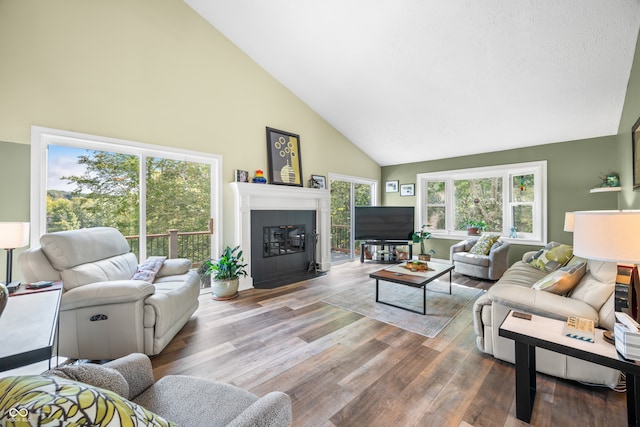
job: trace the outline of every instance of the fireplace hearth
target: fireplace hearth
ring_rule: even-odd
[[[241,278],[240,289],[248,289],[252,287],[274,287],[316,276],[316,271],[323,272],[330,270],[330,195],[328,190],[324,190],[289,186],[235,182],[230,184],[234,192],[235,200],[235,223],[234,244],[243,247],[248,274],[248,278]],[[264,260],[275,260],[276,267],[265,267],[261,265]],[[269,234],[269,242],[268,257],[265,246],[265,233]],[[274,272],[264,272],[264,268],[277,270]],[[263,215],[266,219],[255,220]],[[297,273],[291,272],[295,269]]]

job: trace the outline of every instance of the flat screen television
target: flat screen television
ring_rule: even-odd
[[[382,206],[356,206],[354,219],[355,233],[354,240],[405,241],[411,240],[411,236],[414,230],[414,207]]]

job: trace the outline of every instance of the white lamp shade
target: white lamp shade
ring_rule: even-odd
[[[572,212],[566,212],[565,214],[564,231],[569,232],[573,232],[574,230],[574,213]]]
[[[29,244],[29,222],[0,222],[0,248],[5,249],[13,249],[23,247]]]
[[[640,211],[574,211],[573,242],[575,255],[588,259],[617,262],[640,263]]]

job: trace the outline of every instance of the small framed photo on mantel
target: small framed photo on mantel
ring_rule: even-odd
[[[309,183],[311,188],[323,189],[327,189],[326,184],[326,180],[325,176],[315,175],[311,175],[311,178]]]
[[[248,171],[236,169],[235,171],[234,169],[234,178],[235,182],[249,182],[249,175]]]

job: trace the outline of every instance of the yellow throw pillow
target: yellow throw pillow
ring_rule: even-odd
[[[559,269],[546,276],[537,282],[532,287],[532,289],[541,290],[560,295],[567,295],[580,281],[586,272],[586,262],[579,262]]]
[[[555,242],[550,242],[542,249],[537,252],[533,257],[528,260],[529,265],[544,271],[551,272],[556,270],[561,267],[565,266],[571,259],[573,255],[573,250],[572,246]]]
[[[488,255],[493,244],[500,238],[500,234],[491,233],[483,234],[469,251],[471,254],[482,255]]]
[[[10,421],[17,425],[41,425],[90,426],[94,427],[105,426],[151,426],[155,427],[174,426],[174,424],[136,404],[110,391],[78,382],[53,376],[30,375],[5,377],[0,380],[0,423]]]

